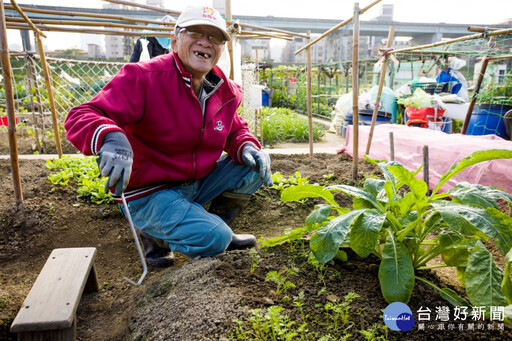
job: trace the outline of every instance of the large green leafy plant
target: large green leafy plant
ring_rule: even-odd
[[[349,247],[362,258],[373,254],[380,258],[379,277],[382,293],[387,302],[401,301],[407,303],[411,296],[416,280],[420,280],[435,287],[445,299],[455,305],[470,305],[449,288],[440,288],[420,276],[422,271],[438,267],[456,267],[459,280],[466,289],[467,296],[474,306],[505,306],[512,303],[512,288],[509,277],[512,241],[512,218],[499,210],[498,201],[503,200],[511,204],[512,196],[491,186],[462,183],[443,193],[438,192],[453,176],[470,166],[483,161],[504,158],[512,158],[512,150],[488,150],[475,152],[450,168],[429,196],[427,183],[415,177],[422,167],[415,172],[408,171],[399,162],[374,160],[367,157],[367,161],[378,165],[384,174],[384,179],[366,179],[362,188],[345,185],[338,185],[327,187],[309,185],[289,187],[282,191],[282,201],[301,200],[310,197],[323,197],[329,204],[317,207],[307,219],[305,229],[316,232],[311,236],[310,247],[316,258],[325,264],[339,254],[340,247]],[[482,242],[493,239],[497,247],[503,254],[507,254],[505,274],[494,262],[490,253]],[[354,196],[352,210],[345,213],[337,204],[331,194],[337,190]],[[429,266],[429,261],[440,255],[443,261],[441,265]],[[335,217],[330,215],[333,209],[340,214]]]

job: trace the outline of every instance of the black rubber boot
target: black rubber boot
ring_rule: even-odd
[[[173,252],[169,249],[168,244],[164,241],[148,234],[142,231],[139,231],[140,238],[144,249],[146,262],[150,265],[154,267],[168,267],[174,265],[174,256]]]
[[[207,212],[209,212],[218,216],[228,225],[235,219],[246,206],[252,194],[246,194],[225,192],[213,199]],[[257,245],[257,240],[252,234],[233,234],[232,241],[226,250],[243,249],[254,247]]]

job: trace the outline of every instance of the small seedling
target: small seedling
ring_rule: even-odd
[[[270,271],[266,276],[265,281],[271,281],[277,284],[276,295],[283,293],[286,295],[287,290],[291,288],[295,288],[295,284],[294,284],[286,279],[288,278],[282,274],[276,271]]]
[[[250,273],[254,273],[259,264],[262,260],[260,255],[257,250],[253,248],[249,250],[249,254],[251,257],[252,261],[250,271]]]

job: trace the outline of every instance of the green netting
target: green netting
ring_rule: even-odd
[[[39,150],[41,145],[45,146],[44,139],[53,139],[54,137],[48,92],[41,63],[33,54],[19,54],[11,58],[12,76],[12,84],[14,92],[14,104],[18,129],[23,134],[31,134],[36,140],[36,144]],[[119,63],[97,62],[47,58],[48,63],[51,74],[55,107],[62,136],[63,132],[62,125],[69,110],[73,107],[92,99],[125,63]],[[0,114],[4,128],[7,124],[5,112],[6,103],[3,83],[0,88]]]
[[[457,84],[448,77],[443,82],[440,78],[436,84],[422,84],[421,77],[437,78],[442,72],[451,72],[453,57],[464,62],[464,66],[457,70],[467,82],[468,89],[466,103],[476,96],[476,103],[466,133],[470,135],[477,135],[494,134],[506,138],[510,138],[510,127],[512,123],[512,60],[510,56],[512,45],[512,33],[495,36],[480,35],[475,39],[465,40],[443,45],[425,48],[426,49],[399,53],[395,54],[400,63],[394,67],[393,79],[387,81],[395,88],[408,81],[416,84],[411,85],[412,91],[416,87],[428,87],[428,93],[451,93],[455,92]],[[479,93],[475,94],[477,83],[481,70],[483,57],[492,57],[484,73]]]

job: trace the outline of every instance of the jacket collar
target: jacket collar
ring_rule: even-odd
[[[205,80],[203,82],[203,87],[206,92],[210,97],[214,92],[218,92],[219,96],[224,99],[235,96],[229,87],[221,87],[222,84],[226,82],[225,76],[220,69],[215,65],[214,68],[205,76]],[[192,75],[185,70],[183,65],[180,59],[177,54],[173,52],[173,57],[176,68],[178,69],[186,86],[191,88]]]

